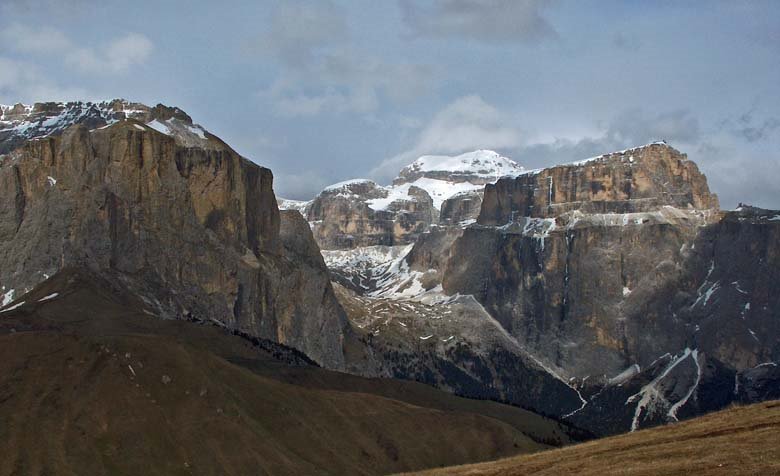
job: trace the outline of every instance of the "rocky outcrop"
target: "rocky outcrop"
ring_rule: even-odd
[[[734,368],[745,368],[778,358],[777,351],[758,344],[746,326],[746,320],[732,318],[750,313],[749,296],[761,302],[756,313],[771,313],[774,303],[767,290],[780,270],[775,254],[780,250],[773,239],[779,225],[768,218],[773,212],[742,211],[722,215],[715,210],[698,207],[716,205],[695,165],[679,165],[680,174],[668,175],[668,160],[680,155],[666,145],[657,144],[627,152],[638,170],[661,170],[654,174],[645,171],[636,175],[662,177],[652,183],[676,181],[676,190],[689,192],[672,194],[665,188],[651,194],[647,186],[639,207],[646,211],[651,203],[659,203],[654,211],[626,213],[582,213],[583,206],[572,212],[566,202],[561,204],[566,211],[552,218],[518,217],[502,226],[473,226],[455,243],[442,283],[447,293],[474,294],[510,333],[545,361],[569,376],[580,378],[602,374],[615,375],[634,364],[644,368],[661,355],[691,346]],[[613,200],[601,200],[602,210],[635,205],[620,193],[604,190]],[[519,203],[499,193],[507,179],[500,181],[491,193],[498,203]],[[506,215],[489,208],[487,197],[479,222],[491,222],[484,217]],[[582,172],[571,176],[585,176],[594,166],[589,162],[581,164]],[[760,327],[764,335],[778,335],[780,328]],[[768,315],[758,318],[755,326],[771,322]],[[623,159],[614,159],[614,168],[625,169]],[[556,176],[558,167],[539,176]],[[572,196],[570,191],[560,190],[558,195]]]
[[[505,178],[486,186],[483,206],[477,222],[486,225],[502,225],[512,221],[514,217],[552,217],[576,210],[586,213],[632,213],[655,210],[665,205],[681,208],[709,209],[718,208],[717,197],[709,192],[705,177],[699,172],[698,167],[683,154],[664,143],[654,143],[649,145],[597,157],[574,163],[528,172],[512,178]]]
[[[439,220],[439,224],[446,226],[459,225],[467,225],[475,222],[479,215],[481,208],[483,197],[483,190],[478,190],[459,193],[449,198],[442,203]]]
[[[433,225],[452,226],[464,226],[473,222],[479,213],[484,185],[495,181],[503,175],[520,172],[524,169],[514,162],[491,151],[480,150],[456,156],[423,156],[402,170],[391,186],[383,187],[370,180],[360,179],[343,182],[329,186],[310,202],[283,201],[282,207],[304,211],[312,227],[316,239],[322,249],[351,249],[369,246],[396,246],[412,243]]]
[[[169,129],[165,134],[142,122],[130,119],[92,130],[82,124],[69,127],[64,132],[31,141],[0,158],[0,280],[5,298],[19,295],[65,266],[83,266],[132,288],[145,300],[149,312],[162,317],[212,321],[247,334],[270,339],[299,349],[318,362],[333,368],[343,367],[342,337],[346,321],[330,287],[326,270],[307,227],[301,227],[301,220],[285,214],[281,220],[273,192],[271,172],[241,157],[214,136],[202,134],[208,146],[191,146],[190,138]],[[154,114],[173,111],[157,107]]]
[[[188,147],[217,148],[224,146],[220,140],[192,121],[189,115],[180,109],[159,104],[154,107],[119,99],[97,103],[87,102],[71,102],[63,103],[51,102],[29,105],[17,104],[13,106],[0,105],[0,154],[5,154],[22,145],[25,141],[58,135],[73,124],[80,124],[90,130],[104,127],[126,119],[134,119],[164,134],[175,137],[178,142]]]
[[[647,364],[670,348],[683,347],[685,323],[661,310],[648,314],[646,308],[634,315],[638,303],[648,296],[666,289],[669,280],[681,273],[680,267],[700,227],[706,225],[707,218],[694,212],[666,209],[656,212],[620,216],[599,215],[581,216],[576,214],[550,219],[519,218],[517,223],[501,227],[470,227],[454,245],[443,278],[444,290],[449,294],[473,294],[506,329],[536,355],[568,376],[616,375],[633,363]],[[638,319],[643,324],[636,329],[629,318]],[[658,331],[648,335],[650,325]]]
[[[329,186],[306,207],[308,218],[317,241],[322,249],[339,249],[381,245],[389,246],[411,242],[435,220],[438,212],[433,208],[431,198],[425,191],[416,187],[410,187],[404,197],[392,197],[390,191],[369,180],[357,180]]]

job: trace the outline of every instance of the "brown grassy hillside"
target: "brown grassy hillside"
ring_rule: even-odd
[[[570,442],[562,425],[534,414],[508,406],[458,398],[418,384],[357,378],[308,366],[290,367],[246,340],[209,325],[163,320],[144,314],[141,301],[92,276],[72,270],[56,276],[21,299],[26,304],[0,315],[0,476],[12,475],[295,474],[380,474],[491,459],[548,448],[542,441]],[[56,291],[57,296],[41,302]]]
[[[525,456],[514,457],[486,463],[438,469],[414,474],[430,476],[441,475],[487,476],[492,475],[558,475],[575,474],[579,476],[630,475],[780,475],[780,401],[771,401],[743,407],[737,407],[679,423]]]

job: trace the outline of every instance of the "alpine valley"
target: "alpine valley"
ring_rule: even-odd
[[[360,178],[331,185],[308,202],[275,197],[272,172],[243,157],[177,107],[115,101],[0,105],[0,470],[0,474],[380,474],[478,462],[532,452],[692,418],[733,405],[780,399],[780,212],[745,205],[725,212],[695,163],[663,141],[548,168],[531,171],[493,151],[479,150],[455,156],[426,155],[405,166],[389,186]]]

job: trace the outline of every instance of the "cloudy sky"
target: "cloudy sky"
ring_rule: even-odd
[[[80,0],[0,0],[0,103],[123,97],[149,104],[177,105],[250,159],[274,170],[277,194],[290,198],[308,199],[327,184],[353,177],[367,177],[388,183],[402,166],[423,154],[453,154],[479,148],[494,149],[530,168],[575,160],[664,138],[697,162],[726,209],[740,201],[780,209],[780,1],[740,1],[540,0],[228,1],[219,2]]]

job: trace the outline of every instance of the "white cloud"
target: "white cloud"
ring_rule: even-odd
[[[317,193],[331,183],[325,180],[322,174],[313,170],[297,173],[275,173],[274,182],[274,186],[277,197],[298,200],[310,200],[313,194]]]
[[[135,33],[130,33],[109,42],[104,48],[75,48],[65,56],[66,62],[82,71],[92,73],[122,73],[133,67],[144,63],[153,51],[153,42],[143,35]]]
[[[348,112],[367,113],[376,109],[378,104],[375,89],[368,87],[343,87],[331,86],[314,93],[308,93],[303,90],[307,89],[299,82],[288,79],[278,79],[271,87],[258,93],[259,97],[272,103],[276,112],[282,116],[291,117],[314,116],[322,113],[337,114]]]
[[[71,100],[78,98],[90,99],[82,88],[63,87],[51,81],[49,77],[41,72],[37,66],[28,62],[4,57],[0,57],[0,102],[7,103],[42,101],[50,101]]]
[[[0,30],[0,40],[8,47],[22,53],[35,54],[58,54],[73,48],[74,47],[69,38],[63,33],[56,29],[48,27],[43,27],[36,29],[17,24],[14,24]]]
[[[34,28],[23,25],[15,24],[0,31],[0,40],[11,49],[20,53],[43,56],[47,55],[62,59],[66,65],[85,73],[95,74],[118,73],[126,72],[130,68],[144,63],[149,58],[155,46],[146,36],[136,33],[129,33],[111,40],[105,45],[98,47],[83,47],[76,44],[66,35],[59,30],[49,27]]]
[[[371,176],[383,182],[393,179],[400,169],[421,155],[432,154],[456,154],[477,149],[506,149],[519,147],[521,143],[521,134],[518,128],[514,127],[504,113],[478,96],[468,95],[457,99],[436,114],[430,122],[419,134],[413,146],[409,149],[383,161],[371,171]]]

